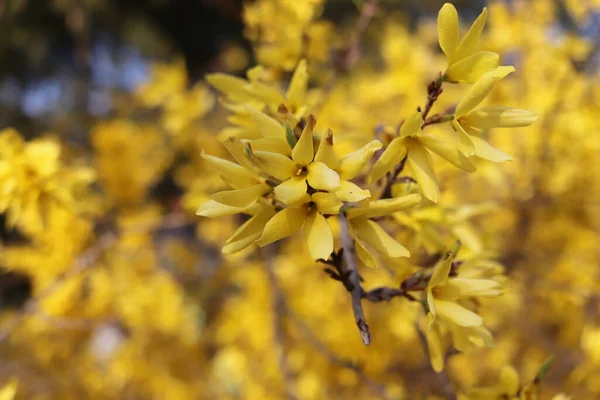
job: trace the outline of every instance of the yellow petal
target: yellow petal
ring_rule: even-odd
[[[374,140],[357,150],[343,157],[340,163],[340,175],[343,180],[351,180],[364,170],[371,158],[373,154],[383,146],[381,142],[377,140]]]
[[[369,176],[369,181],[373,182],[379,180],[395,167],[407,154],[407,149],[403,138],[397,137],[390,143],[381,156],[374,165]]]
[[[10,378],[6,384],[0,389],[0,400],[12,400],[15,398],[17,391],[18,385],[18,381],[14,378]]]
[[[436,319],[435,299],[432,291],[431,288],[428,288],[426,293],[427,303],[427,307],[428,305],[429,312],[427,316],[428,322],[428,329],[430,330],[432,329]]]
[[[256,107],[248,106],[245,108],[255,123],[257,128],[260,132],[263,137],[277,138],[285,140],[285,126],[275,119],[269,116],[255,108]]]
[[[430,329],[426,334],[428,350],[430,358],[431,365],[435,372],[440,373],[444,368],[444,362],[445,352],[442,347],[442,344],[438,329]]]
[[[502,368],[500,376],[500,386],[505,394],[512,395],[516,394],[519,388],[519,378],[518,374],[515,369],[510,366],[506,366]]]
[[[482,318],[478,315],[455,302],[442,300],[436,300],[436,307],[437,315],[458,325],[466,327],[473,326],[480,326],[483,322]]]
[[[284,99],[277,89],[271,87],[259,82],[253,82],[243,90],[252,95],[256,98],[268,104],[278,105],[284,102]]]
[[[263,172],[280,180],[285,180],[295,175],[297,168],[296,164],[289,158],[283,155],[276,153],[256,151],[254,152],[255,160],[258,166]]]
[[[272,218],[275,213],[274,209],[270,207],[264,209],[264,210],[251,218],[238,228],[234,234],[226,241],[226,245],[222,249],[222,254],[232,254],[242,250],[251,245],[260,237],[266,223]]]
[[[232,156],[238,163],[238,164],[251,173],[255,176],[258,176],[260,172],[256,165],[253,164],[250,158],[245,144],[237,138],[233,137],[229,137],[223,143],[224,146]]]
[[[462,116],[467,114],[477,107],[488,95],[491,91],[495,82],[499,79],[494,76],[489,74],[486,74],[471,86],[465,96],[458,105],[455,112],[455,118],[459,118]]]
[[[464,117],[465,123],[476,128],[483,129],[498,127],[521,127],[528,126],[538,119],[538,116],[534,113],[530,111],[501,106],[489,106],[485,107],[481,107],[473,111],[468,115]]]
[[[214,73],[212,74],[207,74],[205,77],[209,84],[221,92],[227,95],[231,99],[235,101],[250,101],[254,98],[244,89],[249,86],[249,82],[241,78],[221,73]]]
[[[361,201],[370,197],[372,195],[368,189],[362,189],[358,186],[350,181],[342,180],[340,182],[339,189],[335,191],[335,195],[342,201],[347,202],[357,202]]]
[[[469,56],[475,52],[481,33],[484,27],[487,20],[487,8],[484,7],[482,12],[474,22],[467,33],[464,36],[456,48],[456,52],[454,56],[456,60],[459,60]]]
[[[439,185],[433,169],[431,165],[430,156],[420,144],[411,146],[408,153],[407,165],[410,167],[424,196],[436,204],[439,200],[440,194],[439,189]]]
[[[394,198],[370,201],[367,206],[349,209],[347,213],[349,219],[355,218],[359,216],[367,218],[375,218],[393,214],[397,212],[413,206],[417,204],[421,201],[421,196],[418,194],[411,194]]]
[[[475,155],[479,157],[490,161],[499,163],[512,160],[511,156],[500,151],[491,146],[489,143],[482,139],[471,135],[471,139],[475,146]]]
[[[473,142],[469,134],[457,123],[458,129],[457,131],[459,136],[458,147],[459,152],[465,156],[469,157],[475,154],[475,147]]]
[[[315,189],[331,191],[339,188],[340,184],[340,178],[338,174],[334,171],[321,162],[312,162],[308,167],[308,172],[307,179],[310,186]]]
[[[330,215],[339,214],[339,211],[343,204],[334,193],[326,192],[319,192],[312,194],[311,199],[316,205],[319,212],[323,214]]]
[[[458,151],[456,145],[431,135],[424,134],[418,138],[424,147],[441,157],[455,166],[469,172],[474,172],[476,169],[474,165],[465,155]]]
[[[408,136],[416,135],[421,132],[421,128],[424,122],[421,113],[417,111],[412,113],[402,125],[400,129],[399,136],[403,137]]]
[[[502,79],[508,75],[513,72],[515,72],[515,68],[512,66],[500,66],[495,70],[490,72],[487,74],[497,79]]]
[[[312,259],[316,260],[320,259],[327,260],[333,251],[333,235],[330,227],[326,219],[318,212],[314,211],[309,215],[304,224],[303,231],[308,248]]]
[[[239,165],[227,160],[217,157],[209,155],[202,151],[201,156],[209,165],[217,170],[222,176],[226,176],[228,181],[237,189],[246,188],[256,184],[257,181],[253,174]]]
[[[256,201],[263,195],[267,193],[271,190],[270,186],[264,183],[259,183],[255,185],[244,189],[223,191],[213,194],[212,199],[222,204],[233,207],[246,208]]]
[[[367,266],[373,268],[377,268],[378,264],[376,259],[374,255],[370,252],[362,241],[356,238],[355,239],[356,251],[357,255],[362,262]]]
[[[499,56],[497,53],[482,51],[471,55],[465,58],[460,59],[448,67],[445,73],[447,80],[451,82],[459,82],[474,83],[484,75],[489,72],[494,70],[498,67],[499,61]]]
[[[440,46],[443,52],[450,58],[452,58],[456,50],[458,43],[459,27],[458,14],[454,6],[449,3],[445,3],[438,14],[437,27]]]
[[[469,334],[469,338],[476,346],[481,347],[485,346],[488,347],[493,347],[494,343],[493,336],[489,330],[482,326],[475,327],[469,327],[468,330]]]
[[[233,207],[222,204],[217,202],[213,200],[210,200],[201,205],[201,207],[197,210],[196,215],[213,218],[232,215],[243,212],[246,208],[238,207]]]
[[[255,151],[263,151],[277,153],[287,156],[291,156],[291,149],[287,141],[280,138],[268,137],[270,138],[264,138],[252,140],[252,149]]]
[[[409,257],[410,255],[409,251],[390,236],[376,223],[368,219],[363,218],[351,219],[351,223],[359,239],[374,247],[376,249],[392,258],[405,257]]]
[[[340,161],[338,157],[333,148],[333,134],[331,130],[328,130],[321,140],[317,151],[315,155],[314,161],[322,162],[332,169],[337,170],[339,169]]]
[[[437,263],[435,267],[432,275],[428,284],[428,287],[432,287],[432,288],[436,286],[441,285],[447,282],[449,274],[453,260],[453,256],[449,256],[446,254],[445,258]]]
[[[312,161],[314,157],[313,136],[313,129],[316,123],[314,116],[310,115],[298,141],[294,147],[292,151],[292,158],[295,163],[302,165],[308,165]]]
[[[276,199],[283,202],[284,204],[291,205],[298,203],[304,196],[307,192],[307,187],[306,180],[302,177],[292,177],[275,187],[274,191]]]
[[[448,324],[450,325],[450,332],[452,337],[452,341],[455,348],[460,351],[466,353],[470,351],[473,346],[470,340],[469,341],[468,329],[471,329],[452,324]]]
[[[282,210],[270,219],[265,226],[261,237],[255,242],[261,247],[269,244],[291,235],[300,229],[306,217],[306,210],[301,207],[290,207]]]
[[[501,285],[495,281],[487,279],[480,279],[462,278],[458,277],[450,280],[449,284],[460,289],[460,297],[495,297],[501,294]]]
[[[299,62],[290,81],[286,96],[288,102],[296,107],[303,104],[306,92],[308,80],[307,65],[306,60],[302,59]]]

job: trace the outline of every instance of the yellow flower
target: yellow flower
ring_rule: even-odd
[[[439,12],[438,19],[438,34],[440,47],[446,55],[448,60],[448,66],[443,76],[446,81],[453,82],[462,82],[473,83],[486,73],[494,70],[498,67],[499,61],[499,55],[495,53],[487,51],[482,51],[476,52],[478,42],[482,31],[487,19],[487,8],[484,8],[482,12],[459,43],[459,21],[458,14],[454,6],[450,3],[446,3]]]
[[[492,147],[485,141],[476,136],[483,130],[495,127],[521,127],[530,125],[539,117],[530,111],[501,106],[494,106],[478,107],[489,94],[497,81],[514,71],[514,67],[501,67],[481,77],[469,90],[456,108],[452,125],[459,135],[459,150],[466,156],[474,155],[495,162],[501,162],[511,160],[509,156]]]
[[[468,300],[477,297],[496,297],[501,293],[500,284],[494,280],[469,278],[459,276],[450,278],[449,275],[457,252],[460,246],[459,241],[436,265],[427,285],[426,294],[428,311],[427,318],[429,326],[428,339],[428,344],[430,348],[431,362],[434,369],[439,372],[443,367],[444,361],[441,349],[441,335],[438,318],[450,332],[454,346],[458,351],[467,352],[475,345],[491,345],[493,340],[489,331],[482,326],[483,322],[482,318],[468,308]]]
[[[394,263],[397,259],[410,256],[409,251],[392,237],[372,219],[386,216],[413,206],[417,204],[421,201],[421,196],[417,194],[409,194],[409,195],[388,199],[384,199],[366,202],[359,207],[355,208],[350,208],[346,213],[352,230],[352,234],[355,240],[357,254],[364,264],[371,267],[375,267],[380,266],[382,262],[389,262]],[[370,248],[377,250],[380,254],[381,259],[378,259]]]
[[[433,169],[430,152],[435,153],[457,167],[469,172],[475,171],[475,167],[454,145],[434,136],[422,133],[423,120],[420,112],[414,112],[403,124],[397,137],[390,143],[373,167],[370,176],[372,182],[380,179],[407,156],[407,164],[411,169],[425,197],[434,202],[439,201],[440,194],[438,182]]]
[[[315,117],[310,117],[298,141],[292,150],[291,158],[277,153],[259,151],[253,152],[253,159],[262,172],[282,182],[276,186],[274,190],[276,199],[288,205],[293,205],[305,199],[309,184],[312,189],[328,191],[333,191],[340,187],[340,175],[322,162],[314,160],[315,155],[313,141],[313,129],[316,122]]]
[[[17,226],[28,234],[41,234],[51,214],[58,208],[64,209],[73,212],[79,212],[83,206],[78,200],[84,200],[81,195],[81,190],[87,187],[95,177],[93,171],[87,168],[70,168],[62,165],[60,158],[61,154],[61,147],[57,142],[46,139],[40,139],[29,142],[25,142],[16,130],[8,128],[0,131],[0,213],[6,213],[6,223],[11,228]]]
[[[255,241],[261,247],[292,235],[302,227],[305,240],[311,257],[316,260],[320,259],[327,260],[333,251],[334,244],[332,231],[329,224],[323,214],[338,214],[342,204],[332,193],[319,192],[312,194],[310,203],[300,206],[284,208],[267,221],[262,231],[262,235]]]

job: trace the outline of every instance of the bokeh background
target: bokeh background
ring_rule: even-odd
[[[224,72],[241,76],[258,62],[269,68],[272,81],[285,87],[299,59],[307,57],[318,130],[333,129],[342,149],[352,149],[371,140],[378,126],[398,123],[426,99],[426,86],[445,65],[438,46],[435,19],[443,1],[382,0],[359,43],[360,53],[351,67],[340,72],[339,62],[355,29],[364,1],[220,0],[0,0],[0,128],[15,127],[26,141],[47,140],[60,144],[62,164],[90,174],[88,186],[75,195],[78,213],[52,212],[40,229],[26,223],[13,225],[6,213],[0,216],[0,382],[17,381],[17,399],[444,399],[446,388],[431,369],[415,328],[420,307],[397,298],[389,303],[364,305],[375,336],[369,349],[360,344],[346,291],[307,256],[300,239],[287,242],[266,264],[250,252],[224,257],[219,248],[241,222],[235,218],[207,219],[194,216],[195,210],[223,184],[202,162],[200,151],[225,156],[220,140],[227,135],[228,113],[204,79],[205,73]],[[535,111],[541,117],[532,127],[489,133],[491,141],[514,159],[508,164],[478,163],[478,173],[470,175],[439,164],[442,202],[397,217],[407,226],[394,234],[411,245],[415,265],[460,238],[471,252],[492,257],[503,265],[508,278],[504,296],[482,304],[482,313],[496,340],[496,347],[449,356],[447,372],[457,392],[474,386],[495,384],[502,367],[512,364],[526,383],[550,355],[556,358],[542,385],[542,400],[562,391],[577,400],[600,398],[600,6],[598,0],[454,1],[466,26],[487,6],[490,14],[480,47],[500,53],[503,62],[518,69],[493,92],[491,101]],[[404,277],[394,270],[362,268],[366,286],[397,285]],[[450,85],[436,106],[440,111],[456,105],[464,92]]]

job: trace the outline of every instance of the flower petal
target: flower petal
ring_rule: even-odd
[[[463,37],[456,49],[455,55],[455,59],[458,60],[462,59],[471,55],[474,53],[482,31],[484,27],[487,20],[487,8],[484,7],[481,13],[471,26],[469,30]]]
[[[313,129],[316,123],[316,120],[313,115],[309,116],[306,124],[297,143],[292,151],[292,159],[295,163],[303,165],[308,165],[312,161],[314,157],[313,134]]]
[[[378,266],[377,260],[374,255],[370,252],[362,241],[356,238],[355,237],[356,253],[360,260],[367,266],[373,268],[377,268]]]
[[[465,96],[458,105],[455,112],[455,118],[459,118],[467,114],[477,107],[488,95],[491,91],[495,82],[499,79],[494,76],[489,74],[486,74],[471,86]]]
[[[276,199],[284,203],[284,204],[291,205],[295,204],[301,200],[307,192],[307,186],[305,178],[301,177],[296,177],[294,176],[275,187],[274,191]]]
[[[328,166],[321,162],[312,162],[308,167],[308,173],[307,178],[308,182],[312,188],[320,190],[324,190],[331,191],[339,188],[340,184],[340,178],[338,173],[328,167]]]
[[[395,167],[407,154],[407,150],[404,139],[400,137],[397,137],[391,142],[374,165],[369,176],[369,181],[371,182],[379,180]]]
[[[349,209],[347,213],[349,219],[355,218],[359,216],[367,218],[375,218],[389,215],[413,206],[417,204],[421,201],[421,196],[415,193],[399,197],[387,199],[382,199],[369,202],[367,206]]]
[[[479,326],[483,324],[483,319],[478,315],[455,302],[442,300],[436,300],[436,311],[438,316],[454,323],[457,325],[466,327],[475,326]]]
[[[420,112],[416,111],[412,113],[402,125],[399,132],[400,137],[410,136],[419,134],[424,121]]]
[[[439,189],[439,185],[430,161],[430,156],[422,146],[420,144],[416,145],[411,145],[408,154],[407,164],[411,169],[424,196],[436,204],[439,200],[440,194]]]
[[[489,72],[494,70],[498,67],[499,61],[499,55],[496,53],[485,51],[481,51],[464,58],[460,59],[448,67],[445,74],[448,81],[453,82],[459,82],[474,83],[484,75]]]
[[[362,189],[358,186],[350,181],[342,180],[340,182],[339,189],[335,191],[335,195],[342,201],[347,202],[358,202],[371,197],[371,192],[367,189]]]
[[[458,277],[450,280],[449,284],[460,289],[460,297],[496,297],[502,293],[501,286],[498,282],[488,279],[480,279],[462,278]]]
[[[278,105],[284,102],[284,98],[283,97],[278,90],[274,88],[259,82],[253,82],[247,87],[243,90],[252,95],[256,98],[268,104]]]
[[[275,213],[274,209],[270,207],[263,210],[263,211],[251,218],[238,228],[234,234],[228,239],[222,249],[222,254],[232,254],[242,250],[251,245],[260,237],[267,222],[272,218]]]
[[[217,202],[213,200],[209,200],[201,205],[199,209],[197,210],[196,215],[213,218],[232,215],[243,212],[246,208],[238,207],[233,207],[222,204]]]
[[[374,140],[357,150],[343,157],[340,163],[340,175],[343,180],[351,180],[364,170],[374,153],[380,149],[383,145],[380,141]]]
[[[485,129],[496,127],[519,127],[528,126],[538,119],[537,115],[531,111],[502,106],[488,106],[486,107],[481,107],[473,111],[468,115],[464,117],[465,123],[476,128]]]
[[[254,154],[254,159],[261,171],[280,180],[285,180],[291,177],[296,173],[297,167],[295,163],[289,158],[283,155],[276,153],[256,151]]]
[[[301,207],[290,207],[282,210],[273,216],[265,225],[262,235],[256,242],[261,247],[269,244],[291,235],[300,229],[306,217],[306,210]]]
[[[419,138],[423,146],[429,150],[452,164],[457,167],[469,172],[474,172],[476,169],[473,163],[457,149],[456,145],[439,138],[431,135],[423,134]]]
[[[449,58],[452,58],[456,50],[458,43],[459,27],[458,14],[454,6],[447,2],[441,9],[438,15],[437,24],[439,43],[442,50]]]
[[[279,138],[285,141],[285,126],[275,119],[269,116],[252,106],[247,106],[246,109],[249,114],[252,118],[255,123],[257,128],[260,132],[263,137]]]
[[[246,146],[242,141],[237,138],[233,137],[229,137],[223,143],[224,146],[232,156],[242,167],[256,176],[260,175],[260,170],[252,162],[249,156],[249,153]]]
[[[333,251],[333,235],[330,227],[326,219],[319,212],[313,211],[308,217],[303,227],[304,236],[311,256],[314,260],[322,259],[327,260]]]
[[[307,65],[306,60],[302,59],[299,62],[292,76],[286,95],[287,101],[292,105],[297,107],[303,104],[306,92],[308,80]]]
[[[376,249],[392,258],[405,257],[409,257],[410,255],[409,251],[403,246],[390,236],[375,222],[365,218],[359,218],[351,220],[351,223],[359,239],[374,247]]]
[[[445,352],[442,347],[442,344],[438,329],[436,328],[429,330],[426,334],[427,344],[431,365],[435,372],[440,373],[444,368],[444,362]]]
[[[339,214],[339,210],[344,205],[334,193],[326,192],[319,192],[312,194],[311,199],[316,205],[319,212],[323,214],[327,214],[332,215]]]
[[[205,77],[209,84],[221,92],[227,95],[231,100],[243,102],[253,100],[253,97],[244,89],[249,86],[249,82],[241,78],[221,73],[214,73],[212,74],[207,74]]]
[[[244,189],[223,191],[213,194],[212,199],[222,204],[234,207],[246,208],[256,201],[263,195],[267,193],[271,190],[270,186],[264,183],[259,183],[255,185]]]
[[[267,138],[263,138],[252,140],[252,149],[255,151],[263,151],[277,153],[287,156],[291,156],[291,150],[290,146],[287,141],[280,138],[269,137]]]
[[[209,165],[217,170],[222,176],[226,176],[229,182],[237,189],[247,188],[255,184],[257,181],[253,174],[239,165],[227,160],[207,154],[202,150],[201,156]]]
[[[328,130],[321,140],[317,151],[315,155],[314,161],[322,162],[332,169],[337,170],[339,169],[340,161],[338,157],[333,148],[333,132],[330,130]]]
[[[475,155],[479,157],[490,161],[499,163],[512,160],[511,156],[500,151],[496,149],[483,139],[471,135],[471,139],[475,146]]]

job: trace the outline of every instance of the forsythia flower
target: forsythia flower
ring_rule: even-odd
[[[498,162],[510,160],[509,156],[492,147],[484,140],[476,136],[486,129],[496,127],[522,127],[531,125],[538,117],[531,111],[501,106],[494,106],[478,107],[489,94],[497,81],[514,71],[514,67],[501,67],[482,77],[472,86],[456,108],[452,125],[459,134],[459,150],[467,156],[475,155],[491,161]]]
[[[429,151],[433,152],[459,168],[469,172],[475,171],[475,167],[454,145],[434,136],[422,133],[423,120],[420,112],[414,112],[404,123],[400,129],[399,135],[391,142],[373,167],[370,176],[371,181],[378,180],[391,170],[406,157],[407,164],[411,169],[425,197],[437,203],[440,195],[438,182],[434,172]]]
[[[36,233],[41,231],[50,215],[57,207],[70,210],[77,209],[77,205],[75,195],[79,189],[88,185],[94,178],[93,172],[86,168],[68,168],[61,165],[60,158],[61,149],[57,142],[45,139],[40,139],[25,143],[16,130],[8,128],[0,131],[0,212],[7,214],[7,226],[12,227],[17,225],[28,233]]]
[[[487,19],[487,8],[484,8],[482,12],[459,43],[459,23],[458,14],[454,6],[450,3],[446,3],[439,12],[438,19],[438,29],[439,43],[441,48],[446,55],[448,60],[448,66],[443,76],[446,81],[453,82],[462,82],[473,83],[486,73],[494,70],[498,67],[499,61],[499,54],[487,51],[482,51],[476,52],[477,45],[482,31]]]
[[[496,297],[501,293],[500,284],[494,280],[486,279],[467,278],[461,276],[449,277],[454,259],[459,248],[459,241],[435,267],[426,289],[428,313],[427,318],[429,325],[429,330],[427,336],[432,366],[438,372],[443,369],[444,361],[444,354],[441,350],[440,328],[435,325],[439,318],[445,323],[450,330],[455,348],[463,352],[468,352],[474,343],[491,344],[491,335],[483,326],[483,319],[468,308],[471,304],[471,300],[476,297]]]

